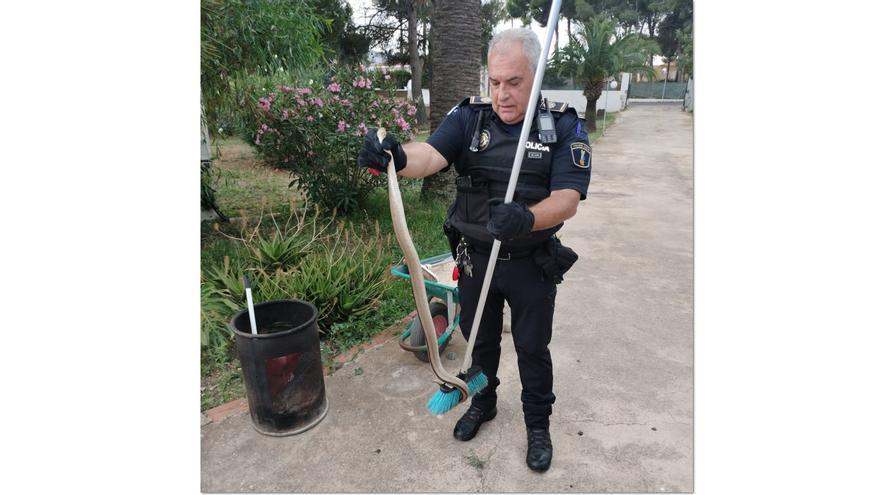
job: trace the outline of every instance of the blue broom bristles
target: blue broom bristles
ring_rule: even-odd
[[[454,387],[442,386],[431,398],[427,404],[427,408],[430,413],[434,415],[440,415],[446,413],[461,402],[461,392]],[[488,379],[484,373],[480,371],[467,381],[469,395],[473,396],[488,386]]]

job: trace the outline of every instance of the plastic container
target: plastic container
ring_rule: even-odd
[[[259,334],[252,334],[247,310],[243,310],[234,316],[229,325],[233,331],[240,361],[253,426],[260,433],[273,436],[293,435],[305,431],[319,423],[325,416],[328,408],[324,384],[317,324],[318,310],[310,303],[299,300],[276,300],[253,305]]]

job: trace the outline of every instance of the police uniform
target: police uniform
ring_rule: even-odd
[[[489,386],[473,398],[473,404],[488,411],[496,404],[504,299],[511,308],[512,332],[522,387],[522,402],[526,425],[530,428],[547,428],[554,401],[552,363],[549,349],[557,283],[548,277],[536,261],[536,253],[549,243],[561,226],[556,226],[503,242],[489,290],[472,357],[474,365],[480,366],[489,379]],[[495,114],[489,98],[471,97],[454,107],[427,141],[455,168],[458,175],[456,200],[449,209],[447,222],[459,232],[472,266],[471,275],[462,273],[458,283],[462,310],[460,323],[467,339],[472,325],[493,239],[486,228],[489,217],[489,199],[504,198],[523,123],[508,126]],[[583,121],[565,104],[554,103],[538,109],[553,114],[557,136],[556,143],[541,143],[536,121],[532,124],[513,200],[530,206],[548,197],[553,190],[572,189],[579,192],[581,201],[586,198],[591,172],[591,152]]]

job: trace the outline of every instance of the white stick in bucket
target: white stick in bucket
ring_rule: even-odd
[[[246,274],[243,277],[244,283],[247,302],[251,331],[254,336],[258,334],[256,325],[255,314],[253,303],[252,293],[250,281]]]

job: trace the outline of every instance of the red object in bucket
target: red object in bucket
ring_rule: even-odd
[[[459,270],[457,264],[454,268],[452,275],[453,282],[459,280]]]

